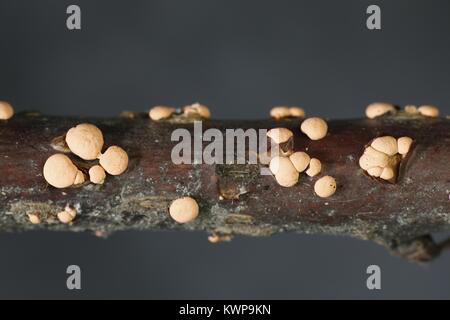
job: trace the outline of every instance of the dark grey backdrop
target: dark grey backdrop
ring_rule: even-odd
[[[111,116],[125,109],[142,110],[159,103],[181,105],[198,100],[210,106],[216,118],[264,118],[274,104],[294,104],[304,106],[308,114],[339,118],[362,116],[365,105],[373,100],[385,100],[399,103],[430,103],[438,105],[445,114],[449,113],[450,89],[449,1],[376,1],[382,8],[382,31],[368,31],[365,27],[365,10],[372,1],[355,0],[337,1],[260,1],[163,0],[155,1],[46,1],[0,0],[0,99],[12,101],[18,110],[36,109],[49,114]],[[36,232],[24,234],[0,234],[0,298],[353,298],[450,298],[450,254],[426,267],[414,266],[390,256],[381,248],[373,244],[351,239],[288,234],[265,239],[238,238],[229,244],[213,245],[207,242],[205,234],[163,232],[120,233],[107,240],[99,240],[88,234],[62,234]],[[80,264],[83,273],[82,292],[70,292],[65,289],[65,268],[70,264]],[[382,290],[377,293],[365,288],[365,269],[371,263],[382,267]],[[82,9],[82,31],[70,32],[65,28],[66,6],[77,3]]]

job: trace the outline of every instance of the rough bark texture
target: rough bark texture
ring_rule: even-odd
[[[337,191],[331,198],[323,199],[314,195],[313,186],[318,177],[310,178],[303,174],[298,185],[288,188],[279,186],[273,177],[260,175],[259,165],[174,165],[171,160],[171,149],[177,143],[170,140],[172,130],[182,127],[192,130],[192,120],[178,117],[169,121],[155,122],[142,115],[127,118],[99,119],[48,117],[33,113],[18,114],[9,121],[0,121],[0,230],[11,231],[38,229],[77,231],[92,231],[99,235],[126,229],[158,229],[203,230],[214,235],[216,240],[225,240],[234,235],[266,236],[281,232],[293,232],[344,235],[375,241],[385,246],[395,253],[414,261],[426,261],[438,255],[443,246],[436,245],[428,235],[440,231],[450,231],[449,169],[450,155],[450,120],[442,118],[436,119],[400,114],[371,120],[367,119],[329,121],[329,132],[326,138],[313,142],[299,131],[299,119],[250,121],[203,121],[203,128],[269,128],[281,126],[289,128],[295,133],[294,142],[295,150],[304,150],[322,161],[322,174],[334,176],[338,183]],[[61,136],[71,127],[81,122],[89,122],[97,125],[103,130],[106,146],[118,145],[126,149],[131,159],[127,172],[117,177],[108,176],[103,186],[90,184],[64,189],[57,189],[48,185],[41,174],[45,160],[56,152],[54,139]],[[366,143],[379,135],[410,136],[415,140],[407,160],[402,162],[398,182],[394,184],[380,182],[365,175],[358,165],[358,160]],[[193,222],[182,225],[173,221],[167,213],[170,201],[188,194],[198,200],[201,209],[199,217]],[[71,225],[60,224],[55,217],[68,204],[78,209],[78,215]],[[42,223],[37,225],[30,224],[27,214],[40,214]],[[78,163],[82,163],[75,156],[70,155]]]

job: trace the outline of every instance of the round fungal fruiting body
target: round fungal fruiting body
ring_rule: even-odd
[[[404,111],[409,114],[417,114],[419,112],[416,106],[414,105],[407,105],[404,107]]]
[[[398,153],[399,153],[404,156],[405,155],[408,153],[412,144],[413,140],[412,138],[408,137],[404,136],[406,137],[402,137],[397,140],[398,149]]]
[[[307,153],[303,152],[296,152],[291,155],[290,156],[289,158],[297,171],[299,172],[303,172],[308,166],[310,162],[310,157]]]
[[[292,187],[298,182],[299,178],[299,172],[295,168],[289,158],[276,156],[272,159],[270,163],[269,168],[274,175],[276,180],[278,184],[284,187]]]
[[[336,182],[334,178],[330,176],[324,176],[317,180],[314,186],[314,190],[316,194],[320,197],[324,198],[329,197],[335,193],[336,189]]]
[[[164,106],[154,106],[149,112],[149,117],[153,120],[157,121],[159,120],[166,119],[172,116],[172,114],[176,112],[176,109],[172,107]]]
[[[396,110],[393,104],[378,102],[377,103],[373,103],[367,106],[366,111],[366,116],[371,119],[378,117],[390,112],[395,112]]]
[[[284,118],[291,116],[291,113],[289,107],[285,106],[276,106],[271,109],[270,114],[271,117],[278,120]]]
[[[389,167],[385,167],[382,172],[380,176],[380,178],[381,178],[385,180],[390,180],[394,178],[395,177],[395,173],[393,169],[394,168]]]
[[[100,129],[94,125],[86,123],[84,123],[72,128],[67,132],[66,137],[66,142],[70,150],[75,154],[81,158],[85,160],[92,160],[96,159],[100,155],[104,142],[103,135]]]
[[[381,173],[383,172],[383,168],[381,167],[372,167],[367,169],[367,173],[371,176],[376,177],[380,177]]]
[[[315,158],[311,158],[309,165],[309,167],[306,171],[306,174],[311,177],[315,176],[321,172],[321,161]]]
[[[421,115],[429,117],[438,117],[439,115],[439,110],[437,107],[429,105],[423,105],[418,108],[418,111]]]
[[[193,114],[194,115],[198,115],[203,118],[208,119],[211,117],[210,111],[208,107],[204,105],[197,103],[183,107],[183,111],[185,115],[189,115]]]
[[[176,222],[181,223],[186,223],[196,219],[199,213],[199,207],[197,203],[193,198],[189,197],[184,197],[174,200],[171,204],[169,210],[170,215]]]
[[[0,101],[0,120],[7,120],[11,118],[14,114],[14,110],[10,103],[9,103],[5,101]]]
[[[28,216],[30,223],[35,224],[40,224],[41,221],[39,215],[35,213],[31,214],[28,214]]]
[[[389,157],[384,153],[376,150],[372,147],[370,146],[365,149],[365,150],[363,154],[360,158],[359,160],[359,164],[362,169],[367,170],[370,168],[380,166],[378,167],[383,167],[387,166],[389,162]]]
[[[83,173],[79,169],[78,171],[73,184],[76,185],[81,184],[85,182],[85,177]]]
[[[128,165],[128,161],[129,161],[127,153],[121,148],[117,146],[110,146],[104,153],[100,155],[99,159],[99,163],[108,174],[115,175],[119,175],[123,173],[127,169]]]
[[[59,221],[65,224],[67,224],[71,222],[75,219],[76,215],[76,211],[75,209],[68,206],[67,206],[64,211],[59,212],[57,215]]]
[[[292,117],[301,118],[305,117],[305,112],[303,108],[297,107],[291,107],[289,108],[290,116]]]
[[[105,180],[106,176],[105,171],[100,165],[95,165],[89,169],[89,177],[91,182],[97,184],[103,184]]]
[[[388,155],[388,156],[392,156],[396,154],[398,151],[397,145],[397,141],[394,137],[390,136],[382,136],[384,137],[379,137],[373,140],[371,144],[371,148],[372,147],[378,151],[382,152]]]
[[[317,117],[313,117],[307,119],[302,122],[301,127],[301,131],[307,135],[311,140],[319,140],[325,137],[327,133],[328,127],[326,121],[321,118]]]
[[[48,158],[44,165],[43,172],[44,177],[47,182],[51,185],[57,188],[65,188],[73,185],[76,179],[79,170],[67,156],[62,154],[55,154]]]
[[[276,144],[281,144],[287,142],[293,135],[292,131],[286,128],[273,128],[267,132],[267,136],[273,140]]]

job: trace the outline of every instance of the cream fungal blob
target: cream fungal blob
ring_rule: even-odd
[[[315,193],[320,197],[324,198],[329,197],[335,193],[336,189],[336,182],[334,178],[330,176],[324,176],[319,179],[315,182],[314,189]]]
[[[198,217],[199,211],[199,207],[195,199],[188,197],[185,197],[174,200],[169,207],[169,214],[176,222],[181,223],[186,223],[192,221]]]
[[[409,114],[417,114],[419,112],[417,108],[417,106],[413,105],[407,105],[404,107],[404,111]]]
[[[0,120],[7,120],[11,118],[14,114],[14,110],[10,103],[9,103],[5,101],[0,101]]]
[[[284,187],[290,187],[294,185],[298,182],[299,178],[299,172],[295,168],[289,158],[276,156],[270,161],[269,168],[272,173],[273,173],[278,184]]]
[[[387,103],[380,102],[376,102],[376,103],[369,104],[366,109],[366,116],[371,119],[381,116],[387,113],[391,113],[396,111],[394,105]]]
[[[104,142],[103,135],[100,129],[94,125],[86,123],[84,123],[70,129],[66,134],[66,142],[70,150],[75,154],[81,158],[85,160],[92,160],[96,159],[100,155]]]
[[[89,177],[91,182],[97,184],[103,184],[105,180],[106,176],[105,171],[100,165],[93,165],[89,170]]]
[[[99,163],[108,174],[115,175],[119,175],[123,173],[127,169],[128,165],[128,161],[129,161],[127,153],[121,148],[117,146],[110,146],[104,153],[100,155],[99,159]]]
[[[385,167],[382,172],[380,176],[380,178],[384,179],[385,180],[389,180],[394,178],[395,177],[395,173],[393,169],[394,168],[389,167]]]
[[[172,114],[176,112],[176,109],[172,107],[164,106],[154,106],[149,112],[149,116],[152,120],[157,121],[164,119],[170,118],[172,115]]]
[[[306,171],[306,174],[311,177],[315,176],[321,172],[321,161],[315,158],[311,158],[309,165],[309,167]]]
[[[438,117],[440,112],[438,108],[434,106],[430,105],[423,105],[418,108],[418,111],[421,115],[429,117]]]
[[[372,147],[370,146],[365,149],[364,154],[360,157],[359,162],[360,167],[364,169],[365,170],[369,169],[369,168],[378,166],[383,167],[387,166],[389,161],[389,156],[384,153],[376,150]]]
[[[290,116],[293,117],[301,118],[305,117],[305,112],[303,108],[297,107],[291,107],[289,108]]]
[[[372,167],[367,169],[367,173],[372,176],[376,177],[380,177],[380,176],[383,171],[383,169],[384,168],[376,166],[378,167]]]
[[[267,136],[273,140],[276,144],[281,144],[287,142],[293,135],[292,131],[286,128],[273,128],[267,132]]]
[[[212,116],[208,107],[199,103],[194,103],[194,104],[186,106],[183,109],[184,114],[187,115],[198,115],[203,118],[208,119]]]
[[[312,118],[308,118],[302,122],[301,127],[301,131],[307,135],[311,140],[319,140],[325,137],[327,133],[328,127],[326,121],[321,118],[317,117],[310,117]]]
[[[276,106],[271,109],[270,114],[271,117],[278,120],[284,118],[291,116],[291,113],[289,107],[285,106]]]
[[[59,221],[65,224],[67,224],[71,222],[75,219],[76,215],[77,214],[76,209],[66,206],[65,210],[60,212],[57,215]]]
[[[81,184],[85,182],[85,177],[83,172],[79,170],[80,171],[78,171],[73,184],[76,185]]]
[[[308,166],[310,162],[310,157],[307,153],[303,152],[296,152],[291,155],[290,156],[289,158],[297,171],[299,172],[303,172]]]
[[[388,156],[392,156],[396,154],[398,150],[397,147],[397,139],[391,136],[383,136],[377,138],[372,141],[371,146],[378,151],[382,152],[388,155]]]
[[[73,185],[77,177],[79,170],[67,156],[62,154],[56,154],[49,157],[44,164],[43,173],[45,180],[51,185],[57,188],[65,188]]]
[[[35,213],[31,213],[33,214],[27,214],[28,216],[28,220],[29,218],[30,223],[35,224],[40,224],[41,222],[39,215]]]
[[[412,144],[413,140],[412,138],[405,136],[406,137],[401,137],[397,140],[398,148],[398,153],[404,156],[405,155],[408,153]]]

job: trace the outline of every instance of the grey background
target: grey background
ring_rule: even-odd
[[[366,104],[376,100],[418,104],[427,103],[438,105],[444,114],[449,114],[450,86],[449,1],[367,1],[357,0],[335,1],[280,1],[196,0],[122,1],[0,0],[0,99],[11,101],[18,110],[33,109],[51,114],[113,116],[124,110],[146,110],[149,106],[161,103],[178,106],[197,101],[208,104],[216,118],[264,118],[273,104],[292,104],[304,106],[308,114],[337,118],[362,116]],[[377,245],[352,239],[288,234],[265,239],[239,237],[230,243],[215,245],[208,243],[203,233],[145,232],[127,232],[117,234],[105,241],[87,234],[33,233],[0,235],[0,298],[354,298],[450,298],[450,254],[425,267],[412,265],[391,256]],[[65,268],[70,264],[80,264],[83,273],[82,292],[72,292],[65,289]],[[370,31],[365,28],[366,7],[374,2],[382,7],[382,31]],[[82,31],[69,32],[65,26],[66,6],[77,3],[82,9]],[[377,263],[382,269],[382,290],[377,292],[366,290],[366,266]]]

